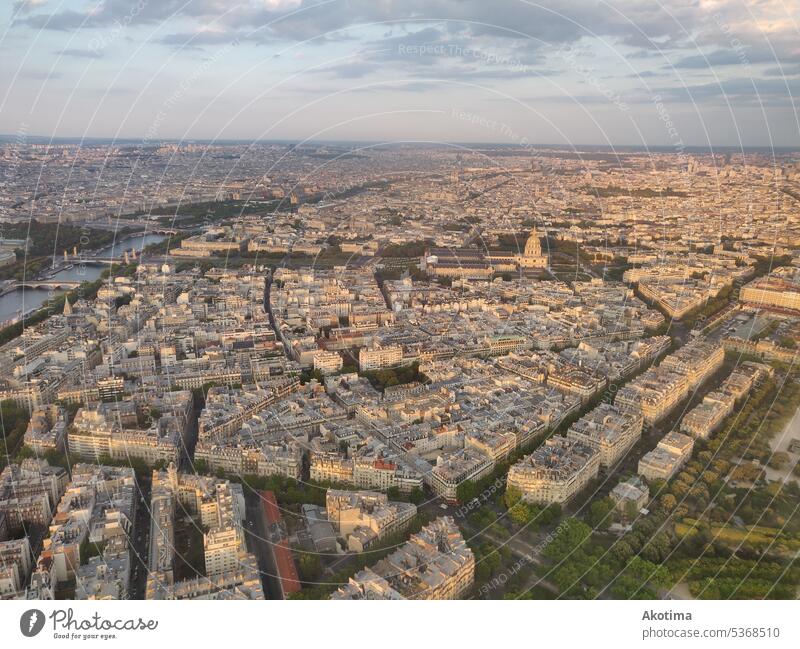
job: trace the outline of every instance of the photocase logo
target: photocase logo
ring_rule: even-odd
[[[20,619],[20,629],[23,635],[27,637],[33,637],[40,633],[45,623],[45,616],[43,612],[37,609],[31,609],[24,612]]]

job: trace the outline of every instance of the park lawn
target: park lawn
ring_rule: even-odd
[[[767,550],[772,553],[781,554],[793,553],[800,550],[800,539],[795,535],[788,535],[775,528],[760,526],[750,526],[743,528],[738,528],[726,524],[701,522],[691,518],[686,518],[675,524],[675,533],[681,538],[695,535],[700,527],[707,528],[713,539],[734,546],[746,545],[761,550]]]

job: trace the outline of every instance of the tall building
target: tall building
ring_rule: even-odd
[[[0,541],[0,598],[13,597],[20,593],[32,569],[33,558],[29,541],[27,537],[21,539],[4,541]]]
[[[359,368],[361,372],[376,370],[395,366],[401,363],[403,359],[402,347],[398,345],[391,345],[383,347],[377,345],[370,348],[363,347],[359,351]]]
[[[458,487],[462,484],[469,481],[474,482],[491,473],[495,465],[493,458],[471,447],[468,447],[455,453],[437,457],[436,463],[425,477],[426,482],[434,492],[449,502],[455,503],[458,499]]]
[[[264,599],[256,558],[247,549],[242,525],[245,512],[244,496],[241,485],[212,477],[180,473],[173,463],[165,471],[153,471],[151,502],[151,525],[146,599]],[[174,572],[176,539],[175,518],[178,512],[189,512],[203,529],[203,547],[206,574],[193,579],[176,581]]]

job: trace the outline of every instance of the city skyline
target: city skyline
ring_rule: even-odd
[[[280,143],[38,143],[0,142],[4,192],[0,196],[0,359],[10,372],[0,383],[3,430],[0,481],[0,597],[7,599],[547,599],[602,598],[790,598],[799,581],[790,556],[797,534],[799,377],[794,365],[800,340],[799,161],[796,151],[731,154],[592,150],[581,156],[568,148],[308,145]],[[739,547],[767,553],[770,563],[740,558],[765,577],[752,583],[716,560]],[[705,529],[733,540],[713,549],[694,541]],[[726,574],[717,587],[700,576],[709,569]],[[751,539],[742,528],[756,525],[761,536]]]
[[[800,0],[105,0],[13,0],[0,9],[0,508],[0,637],[5,647],[24,637],[40,642],[178,643],[190,649],[241,642],[345,643],[365,639],[383,649],[430,641],[502,649],[520,644],[637,647],[651,640],[796,646],[800,592],[800,78]]]

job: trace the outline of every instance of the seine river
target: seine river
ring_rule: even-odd
[[[0,297],[0,322],[4,322],[22,313],[39,307],[54,294],[45,289],[25,289],[21,288]],[[140,234],[125,239],[100,250],[97,257],[122,257],[125,250],[137,249],[137,255],[145,246],[165,240],[165,236],[154,234]],[[91,281],[97,279],[106,267],[99,265],[88,265],[81,267],[77,265],[72,268],[60,272],[55,276],[59,279],[73,281]]]

